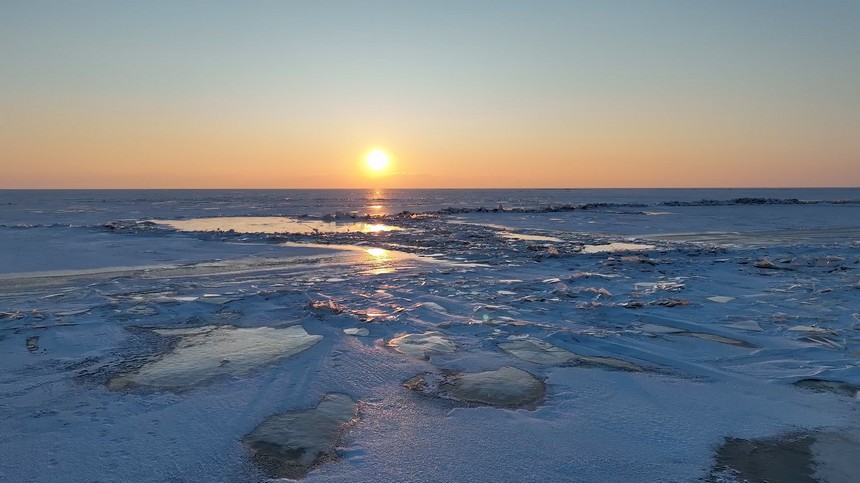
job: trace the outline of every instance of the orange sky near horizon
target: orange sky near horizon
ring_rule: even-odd
[[[179,6],[173,4],[76,6],[59,2],[42,9],[23,3],[0,7],[0,42],[13,47],[0,52],[0,174],[0,188],[369,188],[836,187],[860,186],[860,34],[847,19],[859,9],[849,3],[810,7],[799,1],[775,12],[766,5],[681,5],[648,9],[633,1],[624,7],[538,1],[528,9],[514,2],[441,2],[433,7],[371,1],[377,10],[344,3],[242,6],[218,3],[199,15],[192,2]],[[363,165],[366,153],[377,146],[393,158],[386,176],[369,176]]]

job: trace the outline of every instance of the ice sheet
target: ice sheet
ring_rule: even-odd
[[[165,196],[161,194],[106,194],[105,203],[76,194],[41,204],[36,194],[12,196],[13,208],[1,208],[0,360],[0,479],[7,481],[254,481],[266,478],[241,439],[274,417],[315,409],[327,394],[344,394],[357,403],[360,417],[355,424],[329,431],[338,457],[308,469],[306,482],[403,481],[694,481],[710,476],[725,438],[765,441],[795,433],[836,435],[817,439],[821,475],[844,475],[844,447],[838,437],[858,431],[856,388],[860,386],[860,244],[852,237],[859,218],[855,204],[661,204],[679,193],[626,193],[608,204],[569,211],[540,211],[543,202],[595,202],[556,192],[521,195],[531,212],[511,212],[517,193],[409,194],[395,200],[376,197],[283,201],[284,193]],[[304,208],[319,205],[321,214],[399,204],[422,214],[393,212],[381,222],[406,229],[372,233],[358,231],[306,234],[178,233],[137,223],[151,219],[186,219],[213,216],[298,216]],[[545,384],[545,395],[522,408],[494,407],[470,398],[436,397],[402,386],[417,374],[431,374],[450,384],[460,375],[490,373],[507,380],[524,371]],[[410,357],[387,346],[402,335],[429,333],[445,341],[443,349]],[[699,233],[716,230],[767,243],[725,243],[664,236],[640,240],[648,234]],[[116,385],[116,381],[166,366],[181,369],[169,384]],[[654,248],[630,253],[582,253],[585,245],[646,242]],[[782,199],[800,198],[804,193],[693,193],[686,201],[756,195]],[[297,340],[314,343],[292,353],[281,336],[302,327]],[[791,235],[793,228],[804,227],[828,236]],[[817,192],[831,201],[857,192]],[[453,205],[469,212],[442,212]]]

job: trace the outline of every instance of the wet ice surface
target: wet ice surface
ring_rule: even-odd
[[[120,228],[63,228],[57,242],[84,248],[91,239],[109,248],[105,260],[94,250],[61,273],[24,259],[0,285],[0,479],[6,481],[255,481],[277,473],[312,481],[501,481],[519,475],[523,481],[554,481],[574,476],[583,481],[693,481],[713,475],[725,441],[773,442],[799,435],[820,434],[809,444],[810,478],[840,482],[851,446],[843,441],[858,430],[856,389],[860,386],[860,249],[846,220],[859,219],[856,207],[780,206],[754,220],[735,207],[665,207],[661,216],[604,210],[563,213],[499,213],[400,215],[373,221],[405,228],[388,232],[243,233],[208,232],[178,233],[131,223]],[[704,233],[709,225],[724,232],[781,232],[778,242],[741,244],[651,236],[662,233]],[[327,394],[343,395],[361,406],[361,421],[350,416],[296,418],[324,402]],[[288,432],[320,436],[320,443],[294,443],[305,450],[272,450],[293,446],[257,438]],[[54,228],[16,228],[6,239],[25,249]],[[819,218],[829,237],[792,236],[790,228],[810,221]],[[645,244],[629,251],[587,253],[585,246]],[[141,268],[122,262],[145,249],[159,252]],[[422,374],[430,391],[402,384]],[[138,220],[168,217],[143,212]]]

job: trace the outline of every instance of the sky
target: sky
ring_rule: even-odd
[[[0,188],[242,188],[735,187],[860,186],[860,5],[859,1],[540,1],[479,0],[439,1],[82,1],[0,0]],[[392,160],[385,174],[371,174],[362,163],[371,149],[383,149]]]

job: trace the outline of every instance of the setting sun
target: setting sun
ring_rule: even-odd
[[[388,155],[383,150],[376,149],[367,154],[365,160],[366,164],[371,171],[377,173],[383,172],[388,166],[390,162]]]

